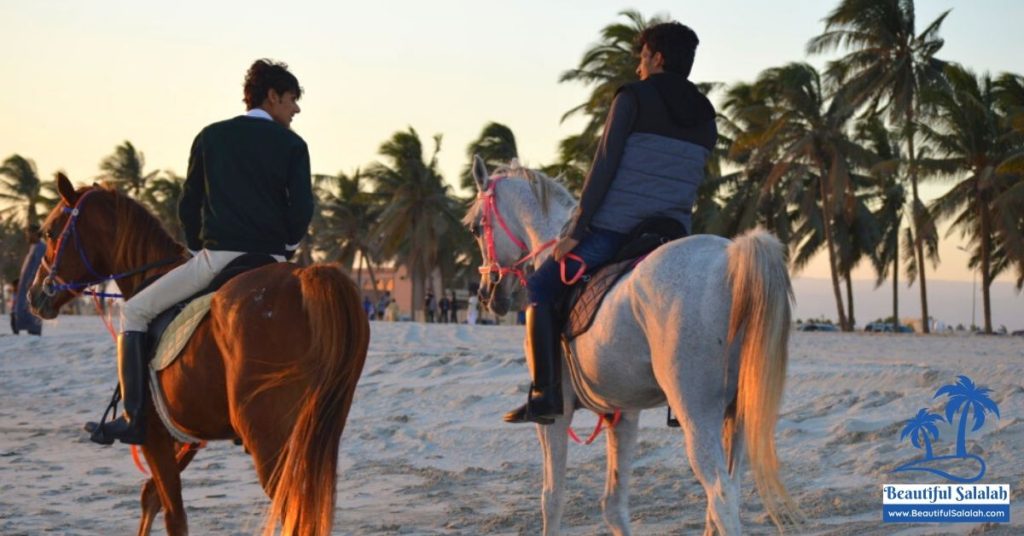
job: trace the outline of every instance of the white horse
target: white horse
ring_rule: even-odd
[[[600,307],[592,327],[569,345],[572,357],[563,363],[562,386],[565,413],[549,426],[536,426],[544,458],[542,505],[544,535],[559,535],[564,498],[567,434],[573,415],[574,399],[598,413],[622,412],[618,424],[607,431],[607,480],[601,503],[606,522],[614,535],[629,535],[628,485],[637,437],[639,411],[668,404],[681,424],[690,465],[707,494],[706,534],[740,534],[740,457],[745,444],[757,488],[768,513],[778,526],[800,520],[800,513],[779,479],[774,435],[786,369],[792,293],[782,246],[773,235],[757,230],[731,241],[717,236],[701,235],[674,241],[658,248],[613,287]],[[483,256],[481,297],[495,314],[507,313],[511,294],[524,275],[520,267],[530,261],[537,267],[551,252],[544,247],[557,236],[577,203],[565,188],[542,173],[513,164],[489,175],[483,160],[474,159],[473,172],[480,194],[464,221],[477,236]]]

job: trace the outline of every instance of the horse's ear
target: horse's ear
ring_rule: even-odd
[[[489,174],[484,160],[478,155],[474,154],[472,168],[472,174],[477,185],[478,191],[482,192],[486,191],[489,181]]]
[[[63,172],[56,172],[57,188],[60,196],[67,205],[73,207],[77,201],[78,195],[69,179],[67,177]]]

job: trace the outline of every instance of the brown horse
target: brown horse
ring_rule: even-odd
[[[273,263],[237,276],[215,293],[209,313],[174,364],[157,374],[172,419],[184,433],[206,440],[239,439],[253,458],[260,483],[272,502],[264,532],[271,535],[280,525],[282,534],[327,535],[332,529],[339,443],[367,352],[369,327],[355,284],[335,265],[316,265],[304,268],[290,263]],[[65,176],[57,175],[61,201],[45,221],[46,258],[30,291],[32,306],[42,318],[56,318],[61,306],[79,294],[82,287],[99,279],[115,279],[126,300],[147,280],[184,262],[185,251],[141,205],[116,191],[95,185],[75,190]],[[180,473],[196,453],[173,439],[148,400],[146,440],[142,448],[153,475],[142,489],[143,514],[138,534],[146,534],[162,506],[168,535],[187,534],[187,520],[182,501]]]

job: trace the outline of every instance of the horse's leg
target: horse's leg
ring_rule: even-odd
[[[679,394],[666,393],[674,412],[679,419],[685,438],[687,452],[692,470],[707,494],[707,519],[710,523],[705,530],[705,535],[712,534],[713,527],[723,536],[740,534],[738,472],[734,475],[729,474],[722,437],[723,425],[723,414],[719,412],[720,404],[712,398],[698,398],[691,393]]]
[[[560,532],[560,525],[564,504],[564,490],[567,455],[568,429],[571,423],[573,414],[572,405],[567,405],[563,415],[555,419],[554,423],[547,425],[536,425],[538,436],[543,455],[543,484],[541,502],[544,536],[557,536]]]
[[[141,500],[143,512],[139,530],[139,536],[146,536],[150,534],[153,522],[161,509],[161,502],[160,497],[157,491],[155,482],[151,477],[143,486],[141,496]],[[193,447],[181,447],[178,452],[176,459],[179,474],[185,470],[198,451],[198,449]]]
[[[623,411],[616,426],[607,428],[607,476],[604,494],[601,500],[604,519],[615,536],[627,536],[631,534],[629,523],[629,483],[632,463],[635,455],[635,449],[638,433],[639,411]]]
[[[155,411],[150,411],[148,418],[150,423],[143,452],[152,474],[152,481],[163,507],[166,530],[169,536],[187,535],[187,518],[182,499],[180,473],[174,450],[174,440],[161,424]],[[140,524],[140,534],[146,534],[150,526],[146,519],[148,509],[147,486],[144,486],[141,499],[143,503],[143,518]]]

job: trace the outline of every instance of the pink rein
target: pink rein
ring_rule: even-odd
[[[479,197],[482,203],[482,218],[483,236],[487,250],[487,256],[492,262],[488,265],[484,265],[479,268],[479,273],[484,277],[490,278],[491,273],[497,273],[499,281],[509,274],[515,275],[522,286],[526,286],[527,282],[522,266],[556,244],[558,239],[553,239],[546,242],[533,251],[511,231],[497,207],[495,191],[498,182],[508,177],[502,176],[491,178],[487,190],[480,192]],[[494,237],[494,220],[496,220],[509,239],[524,253],[522,257],[509,266],[503,266],[498,262]],[[561,278],[564,284],[573,285],[585,275],[586,265],[582,258],[569,252],[560,262]],[[574,259],[581,265],[577,272],[571,278],[567,277],[565,259]]]
[[[525,274],[521,266],[553,246],[558,239],[549,240],[533,251],[512,232],[498,209],[495,192],[497,183],[507,176],[491,177],[487,190],[479,192],[479,197],[482,203],[482,218],[483,236],[487,250],[487,257],[491,260],[491,264],[480,266],[479,273],[487,279],[493,273],[497,273],[499,281],[509,274],[515,275],[523,287],[527,285]],[[525,254],[510,266],[503,266],[498,262],[494,237],[494,220],[496,220],[506,236]],[[585,274],[586,264],[582,258],[569,252],[559,263],[562,282],[567,285],[572,285],[580,281]],[[567,431],[568,435],[575,443],[589,445],[600,435],[606,420],[608,428],[614,428],[621,418],[621,411],[616,409],[610,418],[600,413],[594,430],[585,441],[581,441],[570,425]],[[566,258],[576,260],[581,266],[570,279],[566,273]]]

